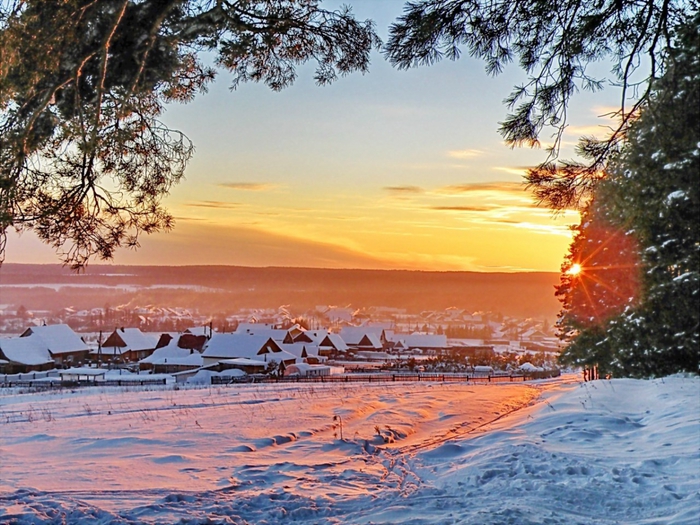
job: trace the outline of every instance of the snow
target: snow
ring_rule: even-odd
[[[28,365],[35,365],[52,364],[53,360],[47,348],[39,341],[35,338],[27,337],[20,337],[16,338],[0,339],[0,348],[5,356],[11,361]]]
[[[286,360],[295,361],[296,357],[282,350],[279,344],[268,336],[243,333],[214,333],[204,347],[202,355],[205,359],[205,364],[209,364],[222,360],[220,359],[243,358],[260,359],[260,355],[264,361],[278,361]]]
[[[156,349],[151,355],[139,361],[141,363],[149,364],[178,363],[183,360],[188,360],[193,353],[194,352],[188,349],[180,348],[177,345],[177,341],[173,339],[167,346]],[[197,353],[200,357],[201,360],[201,354]]]
[[[68,325],[62,324],[57,324],[53,325],[35,326],[28,329],[22,337],[28,337],[38,341],[53,354],[58,354],[82,351],[88,351],[89,347],[85,343]]]
[[[120,351],[123,353],[130,351],[134,351],[151,350],[155,348],[158,340],[154,335],[149,334],[145,334],[138,328],[121,328],[115,331],[125,344]]]
[[[649,381],[619,379],[581,383],[573,376],[532,383],[482,384],[458,383],[286,384],[191,387],[97,387],[37,393],[0,389],[0,523],[140,524],[191,523],[266,524],[506,524],[629,524],[696,525],[700,507],[700,378],[673,377]]]

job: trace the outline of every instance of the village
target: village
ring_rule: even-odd
[[[19,310],[16,316],[4,316],[4,327],[19,327],[20,322],[26,323],[17,335],[7,334],[0,338],[0,385],[58,386],[62,385],[147,383],[204,384],[270,380],[391,378],[434,374],[491,380],[558,375],[556,359],[561,349],[547,320],[515,319],[496,313],[471,313],[455,308],[411,314],[401,309],[382,307],[354,309],[350,307],[319,306],[300,315],[292,315],[286,306],[277,309],[248,310],[214,319],[181,309],[144,308],[127,311],[113,310],[64,311],[49,316],[47,312]],[[106,322],[130,321],[134,324],[106,329]],[[154,331],[154,327],[180,328]]]

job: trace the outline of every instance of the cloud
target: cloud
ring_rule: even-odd
[[[298,267],[387,269],[396,267],[396,262],[361,251],[320,240],[298,238],[281,233],[275,233],[249,226],[203,225],[183,222],[167,233],[157,233],[144,238],[138,252],[122,251],[117,254],[114,263],[139,264],[172,264],[175,260],[177,265],[198,264],[219,264],[250,266],[277,266]]]
[[[523,177],[526,173],[532,166],[517,166],[515,167],[493,167],[492,169],[514,175],[517,175]]]
[[[195,207],[217,209],[234,209],[239,208],[243,203],[234,202],[212,201],[201,201],[197,202],[193,202],[187,203],[184,205],[190,207]]]
[[[174,216],[173,218],[177,221],[208,221],[209,219],[195,217],[183,216]]]
[[[277,185],[269,183],[251,182],[225,182],[217,184],[218,186],[229,189],[247,191],[265,191],[273,189],[277,187]]]
[[[464,150],[452,150],[447,152],[449,157],[461,159],[477,157],[482,155],[483,151],[475,149],[466,149]]]
[[[591,113],[598,117],[612,117],[620,111],[620,106],[610,105],[594,105],[591,109]]]
[[[432,206],[427,209],[438,211],[444,211],[467,212],[486,212],[491,211],[495,209],[494,207],[482,206]]]
[[[417,186],[412,186],[389,186],[382,188],[385,190],[394,193],[412,194],[423,193],[424,191],[423,189]]]
[[[517,193],[522,194],[524,191],[524,187],[522,183],[516,182],[486,182],[484,183],[469,183],[447,186],[437,189],[438,193],[453,195],[466,194],[476,192],[500,192]]]
[[[577,137],[586,136],[604,136],[609,135],[612,131],[612,127],[604,125],[599,125],[577,126],[570,125],[565,128],[565,133],[568,135]]]

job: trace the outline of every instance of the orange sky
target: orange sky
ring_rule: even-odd
[[[312,68],[300,68],[298,82],[277,94],[258,84],[245,84],[232,93],[223,74],[207,93],[188,105],[168,108],[165,123],[188,134],[197,149],[183,182],[165,200],[177,223],[174,232],[143,237],[141,250],[117,252],[115,264],[231,264],[235,265],[499,271],[539,270],[558,271],[571,239],[569,225],[578,222],[578,213],[570,212],[554,218],[549,210],[537,208],[521,182],[524,169],[545,160],[544,150],[508,149],[496,130],[507,111],[501,102],[524,76],[513,66],[497,78],[487,77],[482,63],[468,58],[407,71],[396,71],[377,53],[368,74],[345,76],[326,88],[314,85]],[[605,132],[605,106],[616,103],[616,92],[604,91],[602,95],[580,94],[568,111],[572,126],[565,133],[563,157],[571,157],[577,138],[583,134]],[[54,253],[27,233],[20,238],[11,233],[7,250],[7,262],[59,262]],[[380,33],[403,4],[393,0],[386,2],[353,1],[358,17],[376,19]]]

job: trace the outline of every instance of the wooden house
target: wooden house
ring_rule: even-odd
[[[135,362],[143,359],[153,353],[156,348],[158,341],[155,337],[149,334],[145,334],[138,328],[122,328],[113,331],[102,344],[101,353],[106,356],[112,356],[114,360],[125,362]]]
[[[75,364],[82,363],[89,356],[90,348],[80,336],[76,333],[66,324],[58,324],[54,325],[35,326],[28,328],[21,334],[20,338],[29,338],[35,342],[37,347],[41,347],[47,350],[55,365],[60,366],[68,364]]]

